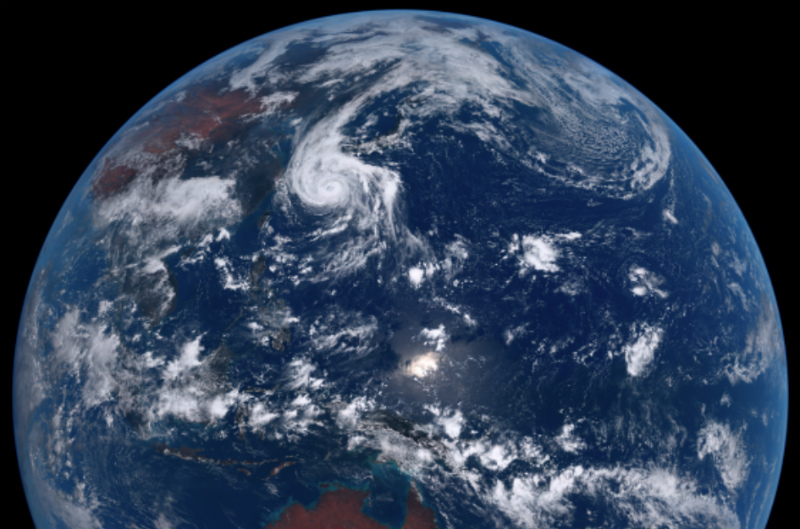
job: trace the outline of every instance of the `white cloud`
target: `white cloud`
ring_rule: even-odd
[[[168,380],[175,380],[184,372],[202,364],[199,359],[200,352],[204,349],[201,344],[202,334],[195,339],[186,343],[182,346],[180,356],[172,361],[168,363],[164,371],[164,378]]]
[[[119,352],[120,340],[110,327],[98,321],[83,322],[78,309],[71,309],[58,320],[51,335],[51,340],[56,358],[64,371],[79,379],[85,377],[82,384],[82,406],[92,407],[113,398],[113,393],[118,384],[114,375]]]
[[[441,354],[431,351],[426,353],[420,354],[411,359],[406,369],[406,373],[419,379],[425,378],[439,370],[439,362],[441,358]]]
[[[458,439],[464,426],[464,417],[460,410],[458,410],[448,415],[440,415],[436,418],[435,422],[442,427],[447,436],[454,440]]]
[[[337,423],[344,428],[352,428],[356,426],[364,412],[368,411],[374,408],[375,404],[374,401],[368,400],[365,396],[361,396],[355,398],[337,413]]]
[[[663,299],[668,298],[668,293],[658,287],[664,283],[664,279],[656,274],[647,270],[643,267],[633,264],[628,272],[628,279],[632,285],[631,290],[635,296],[644,296],[650,293],[654,294]]]
[[[227,290],[240,290],[245,291],[249,289],[248,280],[244,278],[235,279],[232,270],[233,267],[229,258],[220,256],[214,258],[214,263],[217,268],[223,277],[223,288]]]
[[[314,349],[323,355],[345,355],[350,358],[360,358],[370,353],[374,348],[373,340],[378,330],[378,320],[373,316],[365,316],[360,313],[348,313],[341,310],[332,311],[326,317],[317,319],[309,330],[310,341]]]
[[[537,237],[530,235],[525,235],[522,239],[521,247],[523,252],[520,261],[522,268],[533,268],[534,270],[546,272],[556,272],[560,270],[556,263],[558,252],[553,243],[551,238],[546,236],[541,236]]]
[[[627,371],[630,376],[637,377],[643,374],[648,366],[654,359],[656,349],[660,343],[663,335],[663,330],[658,327],[654,327],[646,324],[642,324],[634,328],[634,332],[636,336],[635,341],[625,345],[623,351],[627,365]]]
[[[301,388],[308,388],[317,389],[323,386],[324,380],[311,375],[316,371],[317,367],[307,359],[301,358],[296,358],[289,363],[288,370],[288,380],[286,385],[290,389],[295,390]]]
[[[423,340],[424,345],[435,346],[435,351],[440,352],[444,350],[449,337],[443,324],[440,324],[438,327],[433,329],[423,328],[419,335]]]
[[[564,451],[572,453],[577,453],[585,448],[586,444],[574,434],[575,425],[570,423],[565,423],[560,434],[556,437],[556,441]]]
[[[699,460],[711,455],[726,487],[732,491],[741,486],[748,474],[749,464],[740,434],[733,433],[727,425],[710,419],[698,433],[697,447]]]
[[[280,414],[269,410],[265,404],[261,402],[257,402],[250,409],[248,417],[248,426],[253,429],[260,430],[266,425],[278,418]]]
[[[785,347],[777,318],[772,305],[768,303],[764,308],[756,327],[748,333],[744,347],[741,352],[726,355],[722,372],[733,386],[738,382],[751,383],[763,373],[779,358],[785,354]]]
[[[577,506],[571,493],[602,502],[629,527],[685,527],[689,526],[718,527],[722,529],[739,529],[740,523],[736,515],[724,501],[701,492],[696,482],[687,476],[681,476],[670,470],[658,468],[586,467],[576,465],[540,474],[525,474],[510,479],[510,486],[499,479],[486,494],[487,500],[503,511],[516,526],[530,529],[561,524],[570,520]]]
[[[425,273],[423,269],[418,267],[411,267],[408,271],[408,276],[409,280],[414,287],[419,287],[424,279],[424,273]]]

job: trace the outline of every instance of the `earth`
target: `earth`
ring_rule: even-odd
[[[36,264],[20,326],[14,377],[15,432],[26,493],[37,527],[441,527],[764,527],[775,492],[786,438],[787,375],[780,319],[769,279],[749,227],[713,168],[675,124],[630,85],[582,56],[536,35],[484,20],[435,13],[387,12],[329,18],[273,32],[222,54],[178,80],[132,118],[96,157],[64,205]]]

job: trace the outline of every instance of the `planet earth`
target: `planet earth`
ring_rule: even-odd
[[[786,439],[787,383],[786,357],[777,305],[758,247],[737,206],[709,162],[670,119],[626,82],[577,53],[531,33],[489,21],[432,12],[376,12],[321,19],[267,34],[220,55],[178,80],[135,115],[99,153],[68,198],[39,256],[20,324],[13,385],[15,432],[24,486],[37,527],[343,527],[765,527],[776,488]]]

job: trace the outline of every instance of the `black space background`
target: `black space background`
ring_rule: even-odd
[[[122,3],[72,4],[5,3],[0,10],[0,110],[3,235],[2,293],[9,309],[3,318],[6,398],[4,472],[10,485],[4,498],[3,526],[25,529],[31,524],[19,480],[11,426],[12,363],[17,327],[25,291],[41,245],[65,197],[95,155],[128,118],[174,80],[211,57],[239,43],[285,25],[330,14],[376,8],[377,4],[339,3],[328,9],[282,3]],[[798,63],[790,35],[795,28],[786,6],[776,3],[528,3],[514,12],[505,7],[470,9],[459,3],[413,2],[385,6],[456,11],[519,26],[564,44],[607,67],[645,94],[683,129],[715,167],[739,204],[757,239],[776,291],[790,358],[798,337],[792,325],[797,312],[790,305],[790,248],[798,246],[797,222],[790,219],[797,189],[791,183],[798,177],[796,109],[797,85],[790,80]],[[768,528],[788,527],[792,500],[787,477],[795,465],[790,434],[781,484]]]

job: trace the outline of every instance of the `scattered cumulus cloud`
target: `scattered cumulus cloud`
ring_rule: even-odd
[[[729,490],[733,491],[740,487],[747,477],[749,466],[749,460],[744,449],[741,433],[733,433],[728,425],[710,419],[698,433],[697,448],[698,458],[702,460],[707,456],[711,457],[725,485]]]

